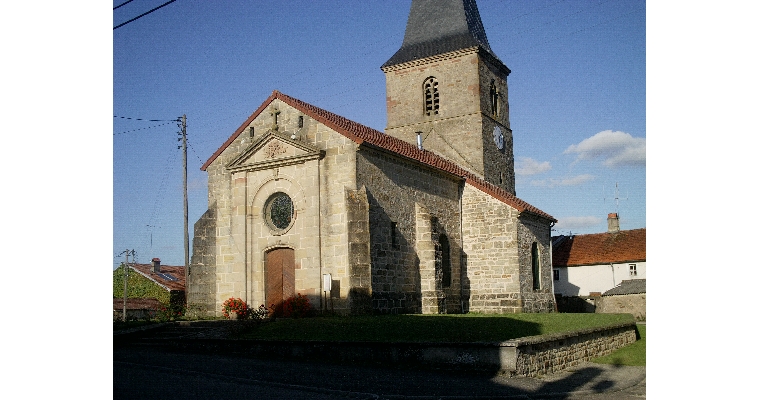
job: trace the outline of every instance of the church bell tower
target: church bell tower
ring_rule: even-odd
[[[387,126],[385,133],[416,145],[419,132],[423,148],[439,154],[493,184],[515,195],[514,162],[512,132],[510,128],[507,80],[510,71],[491,50],[482,24],[475,0],[413,0],[401,48],[381,67],[386,77]]]

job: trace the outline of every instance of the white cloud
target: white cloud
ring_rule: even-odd
[[[598,133],[591,137],[583,140],[578,144],[571,145],[564,152],[564,154],[577,154],[576,161],[603,158],[603,165],[608,167],[629,166],[645,166],[646,160],[646,138],[635,138],[626,132],[606,130]]]
[[[515,170],[515,174],[525,176],[539,174],[548,171],[552,168],[550,163],[547,161],[539,162],[529,157],[519,157],[516,161]]]
[[[583,174],[572,177],[563,179],[557,179],[537,180],[531,181],[531,186],[546,187],[551,188],[561,186],[577,186],[594,179],[594,176],[589,174]]]
[[[554,227],[555,230],[579,230],[591,228],[596,226],[603,222],[601,218],[592,216],[577,216],[575,217],[556,218],[559,220]]]

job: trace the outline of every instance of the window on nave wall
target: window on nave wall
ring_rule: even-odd
[[[540,282],[540,257],[539,250],[537,242],[533,242],[531,248],[531,261],[533,281],[533,289],[538,291],[541,287]]]

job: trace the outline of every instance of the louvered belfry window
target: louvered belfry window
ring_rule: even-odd
[[[496,88],[494,80],[491,80],[489,93],[490,97],[491,105],[491,112],[494,117],[499,116],[499,94]]]
[[[425,110],[425,114],[428,116],[437,115],[439,108],[439,101],[438,82],[435,77],[430,77],[425,80],[423,87],[424,88]]]

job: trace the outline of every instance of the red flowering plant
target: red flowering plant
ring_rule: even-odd
[[[283,315],[286,317],[291,317],[295,318],[312,316],[314,310],[309,301],[308,297],[299,293],[295,296],[292,296],[286,300],[283,304]]]
[[[239,298],[233,298],[231,297],[224,302],[222,307],[223,311],[223,316],[228,319],[231,319],[233,313],[236,314],[238,319],[244,319],[248,317],[252,311],[246,302]]]

